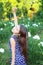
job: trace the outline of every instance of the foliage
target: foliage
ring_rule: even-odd
[[[34,8],[34,11],[32,12],[36,13],[39,9],[40,5],[41,7],[41,2],[38,0],[33,1],[31,0],[26,0],[28,1],[24,0],[5,0],[7,1],[3,0],[5,1],[1,0],[0,1],[0,9],[1,7],[0,12],[1,12],[0,15],[1,13],[0,17],[1,15],[0,19],[4,19],[2,18],[6,19],[6,16],[9,20],[13,17],[12,14],[12,8],[16,6],[18,6],[17,15],[18,13],[21,18],[21,13],[25,14],[23,15],[25,16],[29,16],[30,14],[28,13],[32,13],[29,11],[32,11]],[[33,16],[32,15],[32,17],[33,17]]]

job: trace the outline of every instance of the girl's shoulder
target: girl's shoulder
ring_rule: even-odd
[[[18,40],[18,37],[15,35],[11,35],[10,40],[11,38],[15,39],[16,42]]]
[[[16,39],[16,36],[15,35],[11,35],[10,40],[11,38]]]

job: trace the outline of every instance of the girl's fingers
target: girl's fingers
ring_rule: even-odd
[[[17,8],[18,7],[15,7],[11,9],[13,10],[11,11],[16,12]]]

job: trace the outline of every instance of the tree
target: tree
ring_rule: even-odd
[[[20,3],[20,0],[15,0],[19,3]]]
[[[42,5],[40,7],[37,13],[36,12],[36,16],[40,19],[38,20],[42,19],[43,21],[43,0],[41,0]]]
[[[27,16],[28,11],[26,7],[24,5],[22,8],[23,15],[26,16]]]
[[[9,18],[10,21],[12,16],[12,7],[19,6],[17,7],[17,13],[18,15],[21,16],[22,12],[24,16],[27,16],[27,15],[30,16],[32,10],[33,13],[37,13],[38,10],[38,12],[41,2],[40,0],[35,0],[33,1],[33,0],[27,0],[27,1],[26,0],[7,0],[5,1],[5,0],[0,0],[0,3],[2,3],[2,4],[0,4],[0,11],[1,13],[0,13],[0,19],[6,17]],[[5,14],[5,16],[3,16],[4,13],[7,13],[7,14]],[[42,3],[43,3],[43,0],[42,0]],[[43,5],[42,5],[42,8],[43,8]],[[3,6],[4,3],[4,6]],[[3,7],[5,7],[3,8]],[[1,5],[2,5],[2,6]],[[5,11],[4,11],[5,10]],[[33,16],[33,15],[32,16]]]
[[[4,3],[0,2],[0,20],[1,20],[5,17],[3,15],[4,11],[3,4]]]
[[[12,11],[12,7],[10,2],[9,1],[5,3],[5,6],[7,14],[6,15],[9,20],[11,20],[12,15],[13,17]]]

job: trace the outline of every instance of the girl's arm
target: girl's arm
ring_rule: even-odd
[[[16,14],[16,12],[17,8],[13,8],[13,10],[14,20],[15,26],[18,25],[18,20]]]
[[[14,65],[15,61],[15,41],[12,37],[10,40],[12,52],[12,58],[11,65]]]
[[[18,21],[15,11],[14,13],[14,20],[15,26],[18,25]]]

